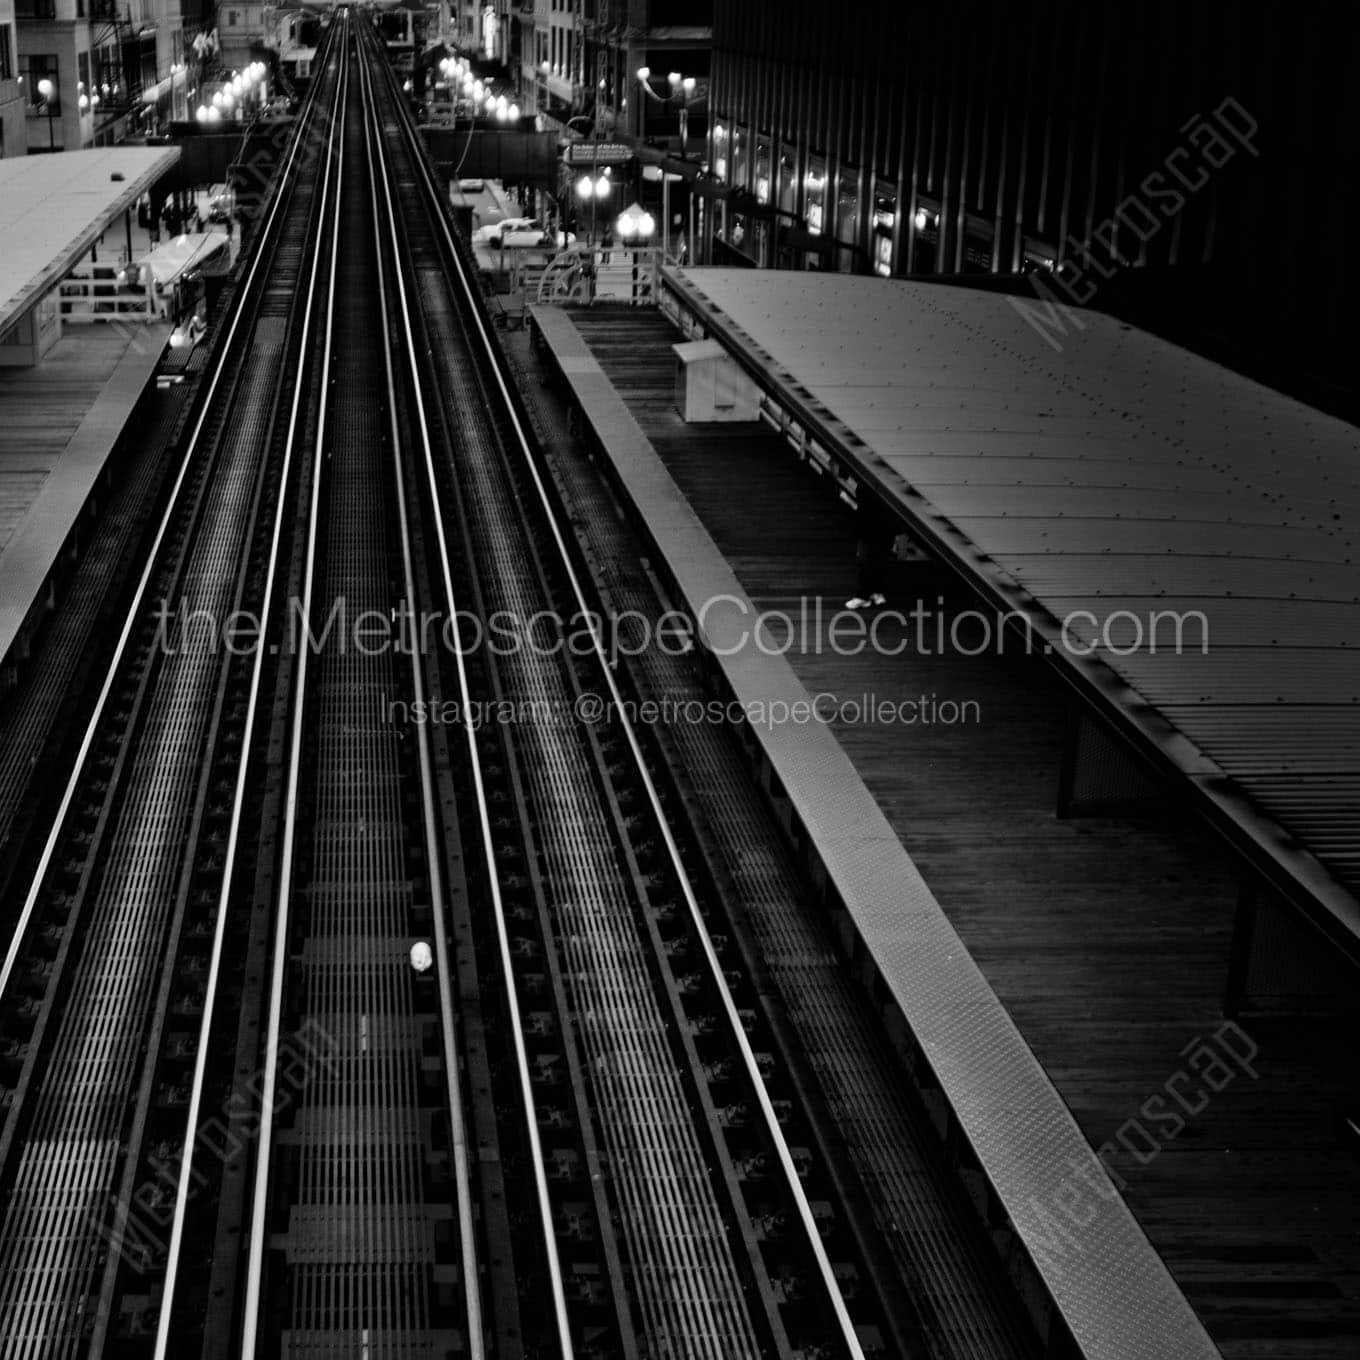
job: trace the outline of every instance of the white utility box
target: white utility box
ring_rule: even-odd
[[[677,357],[676,378],[676,403],[686,423],[732,421],[752,421],[758,418],[758,389],[719,342],[712,339],[673,344],[672,348]]]

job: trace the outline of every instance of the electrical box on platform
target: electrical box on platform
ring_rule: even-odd
[[[686,423],[757,420],[759,399],[756,386],[719,342],[711,339],[674,344],[672,348],[677,357],[676,374],[676,403]]]

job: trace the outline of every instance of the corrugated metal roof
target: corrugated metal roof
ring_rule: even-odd
[[[120,212],[130,205],[180,159],[179,147],[126,147],[122,146],[0,159],[0,334],[66,275]]]
[[[1026,610],[1048,627],[1082,609],[1104,620],[1113,612],[1200,611],[1207,622],[1208,650],[1186,649],[1139,647],[1131,618],[1114,619],[1098,664],[1057,651],[1057,663],[1191,777],[1239,835],[1253,841],[1273,877],[1327,908],[1318,918],[1360,939],[1360,449],[1357,429],[1113,318],[1075,308],[1058,342],[1005,296],[945,286],[815,273],[698,269],[675,276],[673,286],[713,320],[715,331],[755,358],[784,393],[812,409],[917,525],[995,599]],[[1084,619],[1071,633],[1087,645],[1092,629]]]

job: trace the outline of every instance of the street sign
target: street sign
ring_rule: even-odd
[[[569,144],[565,149],[564,158],[565,163],[576,166],[585,165],[612,165],[623,164],[633,159],[635,153],[632,147],[626,144],[601,142],[597,144],[585,140]]]

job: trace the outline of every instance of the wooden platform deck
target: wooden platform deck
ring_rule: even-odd
[[[66,334],[39,366],[32,368],[0,368],[0,550],[6,544],[114,372],[129,345],[126,335],[104,327],[90,327]]]
[[[1358,1036],[1327,1022],[1252,1027],[1248,1064],[1209,1073],[1203,1043],[1218,1030],[1236,881],[1214,840],[1172,818],[1063,820],[1055,812],[1065,695],[1041,657],[920,653],[912,646],[901,656],[792,652],[789,659],[811,694],[976,700],[981,720],[966,725],[841,722],[837,734],[966,943],[1096,1148],[1113,1143],[1107,1165],[1123,1180],[1125,1197],[1229,1360],[1351,1360],[1360,1353],[1360,1162],[1337,1137],[1337,1113],[1360,1098]],[[572,311],[574,321],[749,593],[761,608],[792,610],[820,598],[828,615],[852,593],[854,541],[849,515],[773,433],[754,425],[686,427],[673,407],[675,332],[658,312],[599,307]],[[918,600],[949,623],[970,604],[935,567],[895,567],[890,605],[909,614]]]
[[[154,369],[170,328],[158,325],[124,329],[104,325],[71,327],[37,367],[0,369],[0,658],[4,657],[89,495],[117,439]]]

